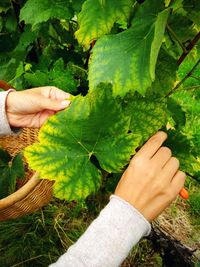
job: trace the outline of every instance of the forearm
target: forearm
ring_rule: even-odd
[[[66,253],[60,257],[58,261],[50,266],[51,267],[115,267],[120,265],[127,256],[133,246],[144,236],[149,234],[151,229],[150,225],[144,217],[133,207],[130,204],[118,197],[113,196],[107,206],[103,209],[98,217],[91,224],[86,231],[74,245],[70,247]]]
[[[5,92],[0,92],[0,136],[7,135],[12,135],[16,133],[11,128],[8,122],[7,116],[6,113],[6,101],[8,94],[14,89],[11,89]]]

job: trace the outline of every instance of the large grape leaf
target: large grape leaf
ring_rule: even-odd
[[[154,0],[152,1],[147,1],[139,7],[133,20],[133,24],[131,28],[118,34],[105,36],[98,40],[93,49],[89,69],[89,83],[91,89],[95,88],[100,82],[109,82],[113,84],[114,95],[124,96],[129,91],[137,91],[143,95],[144,95],[147,89],[155,78],[155,68],[160,47],[162,43],[167,19],[169,13],[169,9],[163,9],[163,2]]]
[[[44,22],[45,22],[51,19],[68,19],[72,17],[72,12],[69,8],[69,1],[67,0],[36,0],[38,1],[32,0],[28,0],[23,7],[20,12],[20,21],[24,20],[27,24],[31,24],[33,28],[38,24]]]
[[[3,198],[7,196],[15,191],[16,181],[17,178],[23,178],[24,176],[24,171],[23,162],[20,154],[17,155],[13,158],[5,151],[1,149],[0,150],[0,198]]]
[[[117,0],[119,1],[111,0],[88,0],[83,3],[82,9],[78,16],[79,28],[75,35],[78,40],[81,44],[86,46],[90,44],[92,40],[95,40],[104,35],[110,32],[115,22],[119,20],[123,20],[127,21],[129,17],[132,7],[136,0]]]
[[[132,96],[129,94],[124,98],[123,103],[123,108],[126,115],[130,117],[131,120],[130,125],[130,130],[134,133],[138,134],[141,138],[141,144],[151,136],[159,130],[166,124],[166,117],[167,119],[166,112],[166,100],[167,99],[158,97],[158,98],[150,96],[144,97],[140,96],[139,94],[135,94]]]
[[[69,108],[61,112],[50,118],[48,122],[41,128],[39,135],[39,142],[29,147],[25,151],[25,155],[31,167],[39,172],[41,177],[55,181],[54,188],[55,195],[60,198],[64,198],[70,200],[84,198],[99,187],[101,178],[101,172],[92,161],[96,158],[100,164],[101,168],[109,172],[120,172],[128,162],[135,149],[139,143],[139,136],[128,132],[129,130],[130,119],[123,115],[120,105],[112,96],[112,91],[110,86],[101,85],[93,92],[88,94],[86,97],[78,96],[74,98]]]

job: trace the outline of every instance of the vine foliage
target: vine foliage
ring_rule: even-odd
[[[32,87],[49,85],[58,87],[72,94],[70,107],[50,118],[40,130],[39,141],[25,150],[25,155],[31,167],[40,173],[40,178],[55,180],[54,187],[55,196],[69,200],[79,200],[98,190],[101,185],[102,177],[111,180],[122,172],[137,149],[152,135],[160,129],[168,132],[167,144],[180,160],[182,170],[187,172],[188,176],[200,181],[200,122],[197,115],[200,111],[199,104],[200,72],[199,67],[200,47],[198,42],[200,38],[200,9],[199,0],[145,0],[142,4],[135,0],[84,0],[53,1],[41,0],[19,0],[13,1],[5,0],[0,6],[0,79],[5,80],[19,90]]]

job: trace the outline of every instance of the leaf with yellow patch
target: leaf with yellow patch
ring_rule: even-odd
[[[128,162],[136,147],[138,146],[140,138],[136,135],[129,132],[130,119],[123,115],[121,107],[117,100],[112,97],[112,91],[111,86],[101,85],[95,90],[84,97],[78,96],[74,98],[69,108],[51,117],[45,125],[41,129],[39,135],[39,143],[34,144],[26,149],[25,153],[31,168],[38,171],[41,177],[55,181],[54,188],[55,196],[69,200],[79,199],[87,197],[90,193],[96,191],[100,185],[101,177],[101,168],[109,172],[120,172]]]

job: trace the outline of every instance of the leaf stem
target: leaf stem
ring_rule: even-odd
[[[170,92],[165,96],[167,97],[174,93],[185,81],[187,79],[190,77],[191,77],[192,74],[196,68],[199,64],[200,62],[200,58],[193,67],[186,75]]]
[[[176,91],[180,91],[185,90],[186,91],[191,90],[200,89],[200,85],[197,85],[193,86],[185,87]]]
[[[195,79],[200,81],[200,78],[192,75],[190,76]]]
[[[194,176],[190,174],[187,172],[185,172],[187,176],[188,176],[193,179],[197,182],[200,183],[200,180]]]
[[[166,26],[166,27],[169,32],[177,42],[179,44],[183,51],[183,53],[186,53],[187,51],[186,47],[185,47],[179,38],[169,25],[168,23]]]
[[[177,63],[179,65],[183,62],[185,58],[196,44],[199,40],[200,38],[200,32],[198,32],[198,33],[191,41],[187,46],[186,49],[186,51],[184,51],[178,60]]]

